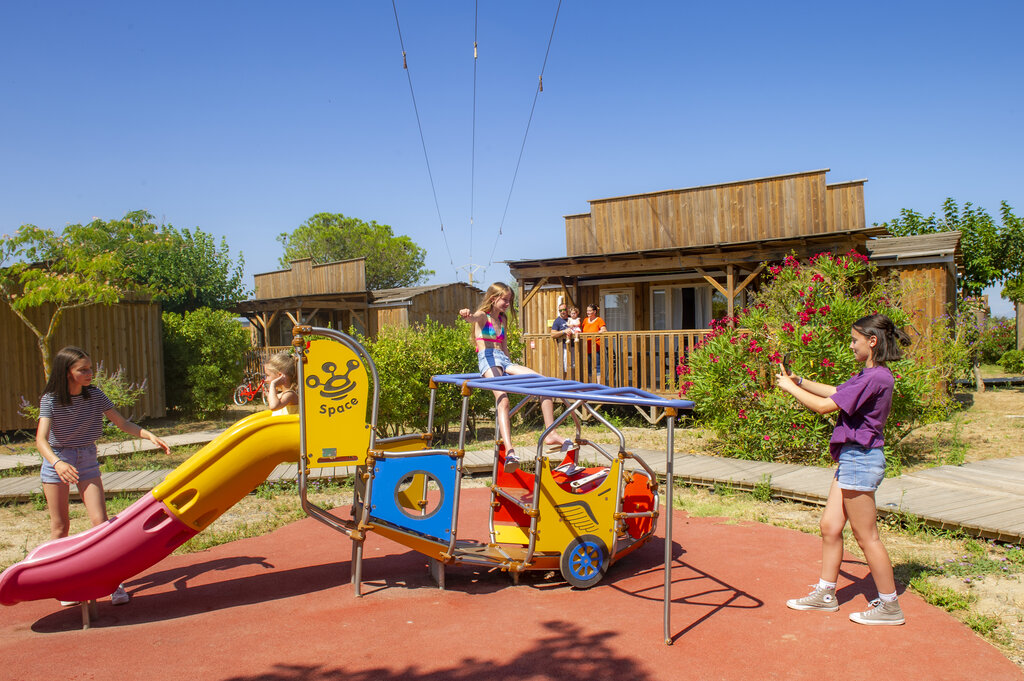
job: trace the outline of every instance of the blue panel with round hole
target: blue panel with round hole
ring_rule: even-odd
[[[450,539],[453,513],[457,460],[443,454],[376,460],[370,512],[371,519],[379,519],[400,528],[445,541]],[[410,507],[407,501],[411,498],[423,498],[427,503],[418,507]],[[421,486],[426,482],[428,486],[426,496],[420,496]]]

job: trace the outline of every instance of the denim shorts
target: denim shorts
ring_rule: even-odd
[[[53,450],[60,460],[67,462],[77,469],[80,483],[81,482],[101,477],[100,469],[97,457],[97,449],[95,445],[76,448],[71,447],[59,448],[54,447]],[[44,460],[41,469],[41,478],[43,483],[63,484],[55,470],[54,465]]]
[[[885,459],[883,450],[879,448],[866,449],[856,444],[845,444],[840,451],[838,465],[835,476],[840,488],[846,490],[872,492],[876,490],[884,477],[885,467]]]
[[[507,368],[514,364],[504,352],[499,348],[488,348],[477,351],[478,359],[478,369],[482,375],[491,368],[501,368],[503,373],[508,373]]]

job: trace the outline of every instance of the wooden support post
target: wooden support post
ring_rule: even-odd
[[[1024,303],[1017,303],[1015,307],[1016,315],[1016,348],[1019,350],[1024,350]]]
[[[524,310],[529,301],[538,293],[543,285],[547,283],[550,277],[545,276],[538,280],[538,281],[524,297],[522,301],[521,300],[520,310]]]
[[[736,295],[735,286],[735,273],[734,275],[735,265],[729,264],[726,268],[726,287],[728,291],[726,295],[727,299],[727,315],[730,319],[729,326],[735,329],[734,300]]]

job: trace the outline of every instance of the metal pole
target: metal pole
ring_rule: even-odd
[[[666,486],[666,504],[664,576],[664,638],[666,645],[673,645],[670,622],[670,609],[672,598],[671,575],[673,510],[674,438],[675,408],[668,408],[667,431]]]

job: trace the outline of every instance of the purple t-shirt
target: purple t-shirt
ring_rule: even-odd
[[[840,409],[839,418],[830,440],[830,452],[833,460],[838,461],[839,453],[844,444],[854,443],[866,448],[880,448],[884,446],[883,429],[891,408],[894,383],[893,375],[887,367],[876,366],[863,369],[860,373],[838,386],[831,398]]]

